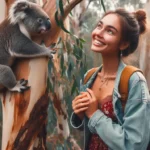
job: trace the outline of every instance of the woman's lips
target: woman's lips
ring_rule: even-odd
[[[95,39],[94,41],[93,39],[93,44],[99,46],[101,46],[106,45],[106,44],[100,41]]]

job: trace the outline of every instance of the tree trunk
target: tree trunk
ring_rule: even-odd
[[[18,80],[23,78],[28,80],[28,85],[32,87],[23,93],[16,93],[5,91],[1,93],[1,97],[3,109],[3,121],[2,142],[2,150],[46,150],[46,132],[47,114],[47,110],[49,102],[48,97],[48,93],[46,89],[47,81],[47,73],[48,73],[47,69],[48,59],[46,58],[37,58],[35,59],[30,59],[18,60],[15,64],[13,68],[17,79]],[[58,36],[60,35],[61,29],[57,26],[54,18],[55,10],[55,0],[50,0],[45,4],[44,8],[49,15],[52,25],[51,31],[42,37],[33,37],[34,40],[39,43],[44,39],[47,46],[48,46],[52,43],[57,41]],[[69,4],[64,7],[65,13],[64,20],[68,14],[81,0],[72,0]],[[7,11],[13,1],[11,0],[6,0]],[[55,66],[59,67],[58,62],[54,60]],[[60,107],[60,101],[56,104],[56,108]],[[55,96],[53,101],[58,100]]]

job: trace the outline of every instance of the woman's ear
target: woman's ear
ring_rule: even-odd
[[[127,42],[122,42],[120,45],[120,50],[124,50],[129,47],[129,44],[131,43]]]

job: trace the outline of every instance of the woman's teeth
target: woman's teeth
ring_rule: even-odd
[[[94,43],[97,45],[103,45],[105,44],[97,40],[94,40]]]

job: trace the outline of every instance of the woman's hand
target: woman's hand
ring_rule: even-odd
[[[91,117],[98,108],[98,102],[92,90],[87,88],[87,92],[85,92],[87,96],[89,99],[90,103],[88,108],[85,112],[86,115],[89,119]]]
[[[72,107],[75,114],[79,116],[78,117],[82,120],[84,116],[85,112],[86,109],[87,111],[89,104],[89,98],[87,96],[86,92],[81,92],[81,94],[75,97],[75,98],[72,102]]]

